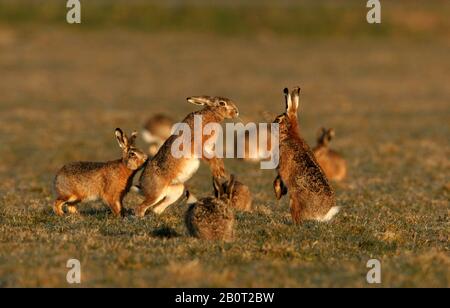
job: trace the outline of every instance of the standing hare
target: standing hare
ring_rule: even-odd
[[[172,118],[164,114],[160,113],[155,115],[148,119],[144,127],[142,134],[143,140],[149,144],[149,153],[152,157],[156,154],[166,139],[170,137],[172,133],[172,127],[175,122]]]
[[[55,179],[54,186],[57,197],[53,208],[55,213],[60,216],[64,215],[63,207],[67,204],[69,213],[77,213],[76,204],[83,201],[92,201],[100,199],[104,201],[111,209],[114,215],[118,216],[122,215],[122,201],[131,186],[135,173],[143,166],[148,157],[140,150],[136,148],[134,143],[138,133],[134,132],[129,139],[120,128],[116,128],[115,135],[119,145],[122,149],[122,158],[114,161],[106,162],[77,162],[66,165],[58,172]]]
[[[340,210],[335,204],[335,197],[334,192],[321,168],[319,166],[311,150],[304,139],[301,136],[297,116],[299,101],[300,88],[295,88],[290,95],[287,87],[284,91],[286,103],[286,112],[278,116],[273,123],[279,123],[279,154],[280,158],[278,168],[278,174],[274,182],[275,193],[278,200],[289,191],[291,214],[294,222],[299,223],[304,220],[328,221]]]
[[[232,205],[231,206],[234,188],[234,177],[231,175],[230,180],[227,184],[227,190],[225,191],[217,178],[212,179],[215,192],[215,196],[204,198],[198,201],[187,190],[186,192],[187,202],[189,206],[185,216],[185,220],[186,226],[190,235],[201,239],[212,240],[232,241],[234,237],[234,224],[235,220]]]
[[[170,205],[177,201],[183,195],[184,189],[184,183],[192,177],[199,167],[201,158],[208,163],[214,177],[225,177],[225,170],[223,160],[215,156],[211,158],[204,155],[205,145],[206,141],[210,144],[218,138],[218,134],[212,134],[208,136],[203,136],[203,128],[209,123],[219,123],[226,119],[231,119],[238,116],[238,110],[235,104],[229,99],[220,97],[197,96],[195,97],[190,97],[186,100],[193,104],[204,106],[204,108],[198,111],[190,113],[180,124],[186,125],[190,131],[190,135],[191,155],[179,157],[172,155],[172,146],[178,144],[178,138],[184,139],[185,135],[172,135],[167,139],[158,152],[148,163],[145,167],[140,179],[140,188],[145,200],[135,209],[135,214],[140,217],[144,216],[148,208],[152,207],[155,213],[160,214]],[[202,124],[200,135],[201,139],[201,144],[195,144],[194,139],[196,132],[194,132],[194,116],[201,116]],[[199,145],[201,149],[200,157],[195,155],[194,151]]]
[[[346,162],[344,158],[337,152],[329,148],[329,142],[334,138],[335,134],[334,129],[329,129],[321,128],[318,135],[317,144],[313,150],[317,161],[322,168],[329,180],[339,181],[343,180],[346,176],[347,170]]]

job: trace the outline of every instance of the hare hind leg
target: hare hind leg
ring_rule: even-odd
[[[177,185],[172,185],[167,188],[166,191],[166,195],[164,199],[161,203],[156,205],[153,209],[153,211],[157,214],[162,214],[166,209],[169,206],[178,200],[183,194],[185,190],[184,184],[175,184]]]
[[[147,209],[155,205],[160,202],[164,199],[166,198],[166,196],[165,192],[156,197],[146,198],[135,210],[135,215],[139,217],[144,217],[146,213]]]
[[[110,200],[106,202],[110,208],[112,212],[115,217],[122,217],[123,215],[123,209],[122,202],[118,200]]]
[[[67,202],[66,200],[58,198],[55,202],[53,206],[53,210],[56,215],[59,216],[63,216],[64,214],[63,207]]]
[[[63,209],[64,205],[71,203],[72,203],[72,205],[68,205],[68,211],[69,213],[73,213],[73,209],[75,209],[76,212],[76,208],[75,208],[73,203],[77,202],[78,200],[79,199],[75,196],[72,196],[68,198],[58,197],[54,204],[53,209],[54,213],[59,216],[63,216],[64,215],[64,211]]]

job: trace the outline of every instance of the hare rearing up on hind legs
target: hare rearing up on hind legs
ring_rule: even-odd
[[[304,220],[328,221],[340,210],[335,204],[335,197],[334,192],[321,168],[319,166],[315,158],[313,153],[305,141],[301,136],[297,118],[297,112],[299,101],[300,88],[296,87],[290,95],[288,88],[284,90],[286,105],[286,112],[277,117],[273,122],[279,124],[279,159],[278,174],[274,182],[274,188],[277,199],[279,199],[289,191],[291,214],[294,222],[299,223]]]
[[[147,164],[141,176],[140,183],[140,187],[145,199],[142,204],[136,208],[135,214],[140,217],[144,216],[148,208],[153,207],[153,211],[160,215],[167,207],[175,202],[182,196],[185,189],[184,183],[192,177],[199,167],[200,162],[199,158],[194,155],[187,157],[174,157],[171,152],[172,146],[181,136],[175,135],[171,135],[161,147],[158,152]],[[238,110],[236,106],[230,99],[220,97],[199,96],[195,97],[189,97],[187,101],[194,104],[204,106],[204,108],[198,111],[190,113],[182,122],[190,128],[191,134],[191,149],[192,153],[197,145],[194,142],[194,117],[197,115],[202,116],[202,132],[205,125],[209,123],[219,123],[226,119],[234,118],[238,116]],[[214,177],[225,177],[225,170],[223,160],[217,157],[208,158],[203,155],[203,150],[205,145],[205,141],[212,142],[217,135],[204,136],[201,133],[202,137],[201,144],[202,154],[200,158],[209,164],[211,170]]]
[[[120,147],[122,148],[122,158],[114,161],[100,163],[90,162],[77,162],[66,165],[58,172],[54,183],[57,196],[54,206],[54,213],[60,216],[64,215],[63,207],[67,204],[67,209],[69,213],[76,213],[77,211],[75,204],[83,201],[90,201],[101,199],[110,207],[114,215],[118,216],[122,215],[122,202],[123,198],[130,188],[134,175],[143,165],[147,161],[147,156],[140,150],[135,147],[134,144],[137,133],[133,133],[130,139],[123,133],[121,129],[117,128],[115,134]]]

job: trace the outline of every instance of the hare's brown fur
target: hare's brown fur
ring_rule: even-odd
[[[289,192],[291,212],[294,223],[298,223],[304,220],[312,220],[327,221],[339,210],[335,206],[335,197],[334,192],[322,170],[316,160],[313,153],[307,144],[305,140],[301,137],[297,119],[297,111],[299,100],[299,88],[295,88],[290,95],[287,89],[285,89],[286,101],[286,112],[276,118],[275,123],[279,123],[279,138],[280,144],[279,149],[280,159],[278,169],[278,175],[274,182],[274,186],[277,198],[281,198],[282,195]]]
[[[252,211],[252,196],[250,190],[248,186],[236,180],[234,184],[234,188],[232,194],[231,201],[231,205],[235,210],[248,212]],[[224,191],[228,191],[228,182],[223,182],[222,187]]]
[[[229,189],[226,193],[217,179],[214,179],[215,197],[210,197],[204,198],[194,203],[190,204],[185,216],[185,221],[188,232],[191,236],[207,240],[215,240],[232,241],[234,238],[235,219],[234,212],[231,206],[231,202],[233,187],[233,176],[228,185]]]
[[[346,176],[347,172],[347,167],[345,159],[343,158],[341,154],[329,148],[329,143],[333,138],[335,134],[333,129],[328,129],[322,128],[319,132],[316,146],[313,150],[316,158],[319,164],[322,168],[329,180],[339,181],[343,180]]]
[[[158,152],[148,163],[144,169],[140,179],[140,184],[145,200],[135,211],[137,216],[143,217],[148,208],[153,207],[154,212],[160,214],[171,204],[177,201],[184,191],[184,182],[191,178],[197,170],[199,166],[199,160],[196,156],[176,158],[172,155],[171,151],[172,145],[177,139],[182,137],[174,134],[167,139]],[[188,125],[191,130],[191,149],[193,155],[194,153],[194,115],[202,115],[202,127],[209,123],[219,123],[228,118],[233,118],[238,116],[238,109],[230,99],[219,97],[200,96],[187,98],[189,102],[205,106],[202,110],[190,113],[182,122]],[[217,157],[209,158],[202,156],[200,158],[209,164],[211,170],[214,177],[225,177],[225,170],[223,160]],[[207,136],[203,136],[202,143],[202,150],[205,141],[215,137]]]
[[[60,216],[64,215],[63,207],[67,204],[69,213],[77,213],[75,204],[84,201],[103,200],[111,209],[116,216],[122,215],[122,201],[131,186],[134,175],[143,165],[148,157],[143,152],[134,147],[134,139],[136,135],[129,139],[124,135],[120,129],[116,129],[116,136],[123,151],[123,155],[122,159],[108,162],[77,162],[66,165],[58,172],[55,179],[54,186],[57,197],[54,206],[54,213]]]

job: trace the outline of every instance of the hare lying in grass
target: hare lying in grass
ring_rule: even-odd
[[[311,150],[304,139],[301,136],[297,116],[299,101],[300,88],[295,88],[290,95],[288,88],[284,90],[286,105],[286,111],[277,117],[274,122],[279,124],[279,152],[280,158],[278,168],[278,174],[274,182],[274,188],[277,199],[279,199],[289,191],[291,214],[294,222],[298,223],[304,220],[309,220],[328,221],[340,210],[335,204],[335,197],[334,192],[321,168],[319,166]]]
[[[225,192],[219,180],[215,178],[213,180],[213,184],[216,196],[204,198],[200,200],[196,200],[187,190],[186,192],[187,202],[189,206],[185,216],[185,221],[189,234],[194,237],[207,240],[215,240],[232,241],[234,237],[234,227],[235,221],[234,212],[231,204],[233,196],[234,186],[234,177],[231,175],[230,180],[227,184],[227,189]]]
[[[160,214],[170,205],[177,201],[183,194],[185,190],[184,183],[192,177],[198,169],[200,164],[200,158],[208,163],[214,177],[220,178],[225,176],[225,170],[223,160],[215,156],[209,159],[205,156],[197,157],[194,153],[197,146],[194,142],[195,133],[194,130],[194,117],[197,115],[202,117],[202,130],[209,123],[219,123],[226,119],[234,118],[238,116],[238,109],[232,100],[220,97],[199,96],[187,98],[188,102],[205,107],[199,111],[190,113],[181,123],[189,127],[191,134],[191,147],[192,154],[188,157],[175,157],[172,153],[172,145],[177,142],[177,139],[182,137],[174,134],[168,138],[158,152],[146,165],[140,179],[140,188],[145,200],[135,209],[135,214],[140,217],[144,216],[148,208],[152,207],[155,213]],[[200,146],[204,151],[206,141],[210,142],[217,138],[217,134],[213,134],[208,136],[203,136]]]
[[[317,161],[322,168],[329,180],[339,181],[343,180],[346,176],[347,170],[346,162],[344,158],[337,152],[329,148],[329,142],[334,138],[335,134],[334,129],[329,129],[321,128],[318,135],[317,144],[313,150]]]
[[[147,159],[147,155],[135,147],[134,143],[137,136],[136,131],[129,139],[119,128],[114,131],[119,145],[122,149],[122,158],[114,161],[106,162],[77,162],[66,165],[58,172],[54,182],[54,186],[57,197],[53,208],[55,213],[60,216],[64,215],[63,207],[67,204],[69,213],[77,213],[76,204],[83,201],[93,201],[99,199],[103,200],[111,209],[114,215],[118,216],[122,215],[122,202],[123,198],[130,188],[135,173],[143,166]]]
[[[171,136],[172,132],[172,127],[175,122],[172,118],[164,114],[160,113],[155,115],[148,119],[144,127],[142,134],[143,140],[149,144],[149,155],[154,156],[165,141]]]

